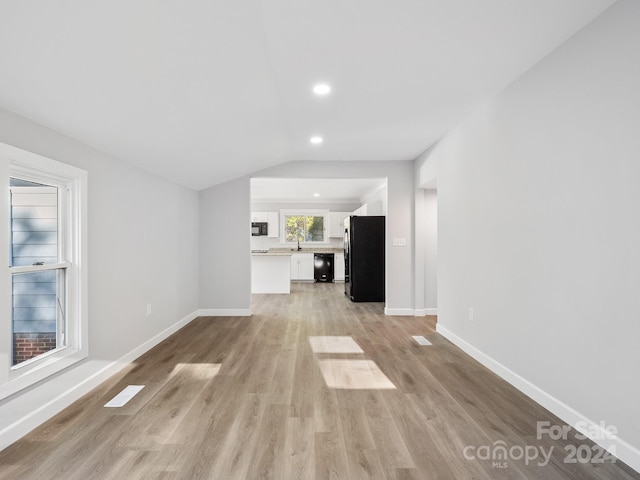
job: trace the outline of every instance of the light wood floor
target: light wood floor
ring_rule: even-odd
[[[253,295],[253,316],[241,318],[207,317],[196,320],[139,359],[123,372],[86,396],[0,454],[0,479],[279,479],[636,479],[640,476],[621,463],[564,463],[569,448],[592,443],[576,440],[573,431],[567,441],[536,440],[536,421],[549,421],[551,425],[562,425],[561,421],[511,387],[435,333],[435,318],[393,317],[383,315],[383,304],[353,304],[342,295],[340,284],[295,284],[291,295]],[[466,459],[502,445],[515,456],[526,448],[553,452],[547,465],[509,458],[496,464],[492,460]],[[147,385],[132,401],[119,410],[102,407],[128,384]],[[434,345],[419,346],[410,336],[423,335]]]

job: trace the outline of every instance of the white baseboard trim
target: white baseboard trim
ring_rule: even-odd
[[[437,308],[424,308],[420,309],[415,309],[415,311],[414,315],[417,316],[432,316],[437,315]]]
[[[11,413],[19,415],[21,406],[23,411],[28,404],[37,405],[15,420],[0,430],[0,450],[4,449],[55,415],[112,376],[116,374],[140,356],[198,317],[197,312],[193,312],[148,340],[113,362],[97,360],[88,360],[56,377],[55,381],[49,382],[45,381],[41,384],[24,393],[17,393],[8,403],[0,406],[0,413],[5,408]]]
[[[640,450],[619,437],[610,440],[602,428],[602,425],[588,418],[553,396],[498,362],[438,323],[436,327],[436,331],[490,370],[561,419],[578,430],[600,446],[610,451],[611,447],[616,447],[611,453],[635,470],[640,473]]]
[[[437,315],[437,308],[424,308],[420,309],[402,308],[391,308],[385,307],[384,311],[385,315],[400,316],[416,316]]]
[[[201,309],[197,311],[198,316],[251,316],[251,309]]]
[[[385,315],[396,316],[414,316],[415,314],[415,310],[410,308],[391,308],[385,307],[384,311]]]
[[[193,312],[169,327],[157,334],[153,337],[123,356],[114,363],[123,363],[126,365],[130,363],[137,358],[179,330],[198,317],[197,312]]]

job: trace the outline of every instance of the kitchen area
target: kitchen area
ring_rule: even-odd
[[[253,294],[290,294],[291,284],[297,282],[322,283],[333,282],[338,283],[349,282],[349,248],[345,248],[345,231],[348,232],[352,216],[379,218],[382,223],[376,234],[380,241],[372,242],[370,235],[366,243],[382,245],[376,252],[367,247],[367,263],[376,265],[375,273],[369,268],[366,272],[366,277],[378,277],[380,284],[384,285],[384,217],[386,213],[386,179],[252,179],[252,210],[250,222],[251,248],[251,288]],[[376,301],[383,301],[383,292],[381,298],[376,297]]]

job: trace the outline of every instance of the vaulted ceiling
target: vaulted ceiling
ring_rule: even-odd
[[[61,1],[0,0],[0,106],[140,167],[197,190],[280,163],[297,160],[411,160],[429,147],[481,102],[494,95],[611,5],[615,0],[326,0],[318,3],[305,0],[195,0]],[[315,97],[311,88],[318,82],[327,82],[332,88],[330,95]],[[323,144],[315,145],[308,141],[314,134],[323,137]]]

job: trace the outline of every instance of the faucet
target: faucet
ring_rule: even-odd
[[[297,239],[297,250],[300,251],[301,249],[299,240],[299,236]]]

